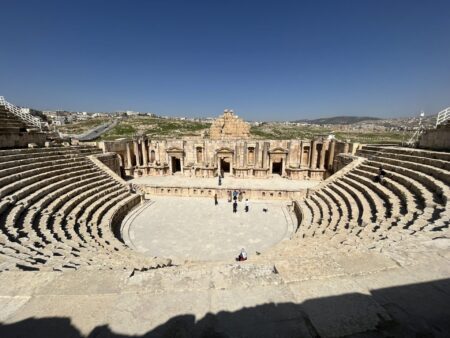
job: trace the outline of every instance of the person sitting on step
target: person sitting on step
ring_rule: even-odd
[[[248,257],[247,258],[247,254],[244,248],[242,248],[240,253],[238,257],[235,259],[238,261],[246,261]]]

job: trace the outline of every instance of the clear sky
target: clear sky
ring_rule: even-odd
[[[340,115],[411,116],[423,109],[430,115],[450,105],[450,0],[363,0],[299,1],[228,0],[182,1],[161,0],[95,1],[41,1],[1,0],[0,93],[14,104],[42,109],[61,109],[87,111],[109,111],[124,110],[149,111],[164,115],[189,116],[216,116],[226,108],[232,108],[241,117],[251,120],[289,120]]]

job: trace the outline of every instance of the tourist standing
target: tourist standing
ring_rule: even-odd
[[[242,202],[243,198],[243,194],[241,190],[239,190],[238,194],[238,198],[239,202]]]
[[[245,212],[248,212],[249,210],[249,203],[248,199],[246,199],[245,204]]]
[[[232,202],[232,195],[230,190],[228,190],[227,193],[228,198],[228,202]]]
[[[218,204],[218,200],[217,193],[216,192],[214,196],[214,200],[216,207]]]
[[[234,201],[233,204],[233,213],[236,213],[237,211],[237,204],[238,206],[237,201]]]
[[[233,200],[236,201],[237,201],[238,193],[235,189],[233,192]]]
[[[222,180],[221,176],[219,176],[218,181],[218,185],[221,186],[222,184]]]

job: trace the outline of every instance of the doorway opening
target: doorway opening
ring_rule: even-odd
[[[181,160],[179,158],[173,157],[172,158],[172,173],[180,172],[181,170]]]
[[[273,162],[272,165],[272,174],[277,174],[281,176],[282,174],[282,161],[280,162]]]
[[[227,159],[221,158],[220,161],[220,166],[221,170],[225,173],[230,173],[230,166],[229,159]]]

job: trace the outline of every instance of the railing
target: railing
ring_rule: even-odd
[[[438,113],[436,123],[436,127],[450,119],[450,107],[447,108]]]
[[[18,117],[26,123],[30,125],[34,126],[42,130],[43,123],[39,118],[35,117],[30,114],[23,111],[18,107],[12,104],[5,100],[3,96],[0,96],[0,106],[4,106],[7,110]]]

